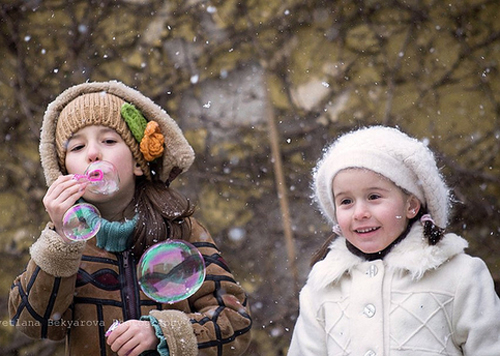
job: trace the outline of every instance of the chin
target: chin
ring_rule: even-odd
[[[383,247],[379,246],[356,246],[359,250],[366,254],[372,254],[383,251],[387,246]]]

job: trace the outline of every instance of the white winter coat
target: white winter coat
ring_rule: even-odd
[[[300,312],[294,331],[288,356],[338,356],[342,355],[363,356],[432,356],[437,355],[500,356],[500,301],[495,292],[492,278],[484,262],[463,253],[468,243],[456,234],[447,234],[436,246],[431,246],[424,240],[420,224],[415,224],[406,238],[393,248],[384,260],[366,261],[348,251],[343,236],[334,240],[325,259],[315,264],[300,295]]]

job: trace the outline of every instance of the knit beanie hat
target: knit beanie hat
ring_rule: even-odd
[[[165,111],[139,92],[117,81],[80,84],[69,88],[59,95],[48,107],[44,115],[41,132],[40,147],[41,164],[45,175],[46,181],[49,186],[62,174],[66,174],[65,165],[66,145],[73,134],[84,127],[92,125],[99,125],[111,128],[119,134],[130,149],[135,160],[139,164],[147,179],[159,179],[169,184],[176,176],[190,167],[194,159],[194,153],[192,148],[186,140],[177,124]]]
[[[374,126],[357,130],[339,137],[333,144],[325,149],[324,154],[313,171],[313,180],[314,198],[319,205],[323,215],[336,225],[336,221],[333,191],[333,179],[339,171],[349,168],[365,168],[377,173],[391,180],[394,184],[417,197],[437,226],[444,229],[447,225],[450,200],[449,191],[438,169],[434,155],[425,144],[395,128],[380,126]]]

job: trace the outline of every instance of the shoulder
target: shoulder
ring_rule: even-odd
[[[464,253],[454,256],[442,266],[450,269],[454,275],[457,275],[459,279],[464,281],[468,280],[474,283],[480,275],[485,274],[490,275],[490,272],[484,260],[478,257],[472,256]]]
[[[191,242],[196,241],[214,243],[214,242],[209,232],[205,226],[195,218],[194,217],[191,217],[187,218],[185,223],[189,223],[191,231],[189,238],[190,243]]]
[[[442,240],[436,245],[429,245],[423,234],[423,229],[420,224],[416,224],[411,230],[407,237],[397,245],[385,259],[388,268],[396,270],[402,270],[410,272],[414,280],[420,279],[427,271],[437,269],[446,262],[458,255],[463,254],[468,245],[467,241],[461,237],[452,233],[446,234]]]

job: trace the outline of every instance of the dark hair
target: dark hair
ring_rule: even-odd
[[[333,234],[328,237],[328,238],[322,245],[313,255],[310,263],[310,267],[311,267],[318,262],[324,259],[328,253],[330,244],[337,238],[337,234]]]
[[[194,209],[189,200],[182,194],[173,188],[158,180],[150,181],[143,177],[139,177],[136,182],[135,200],[138,219],[134,233],[134,243],[132,248],[135,255],[140,256],[149,247],[161,241],[168,239],[185,239],[191,234],[191,225],[189,217],[193,215]]]

